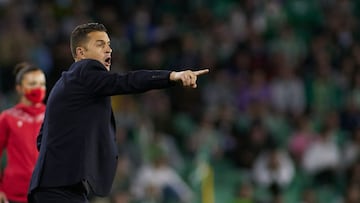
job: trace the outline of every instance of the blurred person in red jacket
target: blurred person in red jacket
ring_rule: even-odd
[[[4,110],[0,115],[0,158],[5,148],[7,153],[7,163],[3,173],[0,174],[0,203],[23,203],[27,202],[27,195],[31,177],[38,156],[38,152],[36,146],[36,139],[38,134],[44,117],[45,107],[43,101],[46,94],[46,81],[44,72],[38,67],[32,64],[25,62],[15,65],[16,83],[16,90],[20,96],[20,100],[14,107]]]

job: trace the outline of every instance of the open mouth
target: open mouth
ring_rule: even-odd
[[[110,66],[111,64],[111,57],[107,57],[105,60],[105,64],[106,66]]]

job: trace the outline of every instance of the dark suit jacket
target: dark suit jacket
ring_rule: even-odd
[[[61,77],[54,86],[49,95],[47,103],[47,107],[42,128],[38,138],[39,157],[34,170],[30,186],[30,192],[39,187],[55,187],[76,184],[86,179],[95,195],[104,196],[110,192],[117,164],[117,147],[115,137],[115,123],[111,107],[110,96],[119,94],[140,93],[149,90],[169,87],[173,85],[169,80],[170,71],[160,70],[152,71],[142,70],[121,74],[108,72],[102,64],[95,60],[86,59],[72,64],[68,71],[63,72]]]

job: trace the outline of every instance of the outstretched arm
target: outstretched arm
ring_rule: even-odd
[[[173,81],[179,81],[181,82],[183,86],[188,87],[195,88],[197,87],[197,83],[196,83],[198,75],[199,76],[205,74],[209,72],[209,69],[201,69],[203,70],[193,71],[189,70],[177,72],[171,72],[170,76],[170,80]]]

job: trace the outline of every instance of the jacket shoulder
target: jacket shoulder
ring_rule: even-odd
[[[66,78],[73,78],[74,76],[78,78],[82,78],[90,72],[97,71],[106,71],[105,67],[98,61],[93,59],[82,59],[82,60],[75,62],[70,66],[68,71],[63,72],[62,76],[63,76]]]
[[[91,68],[96,69],[102,70],[106,71],[106,69],[99,61],[92,59],[85,59],[81,60],[77,62],[76,62],[72,65],[72,69],[74,66],[74,68],[87,69]]]

